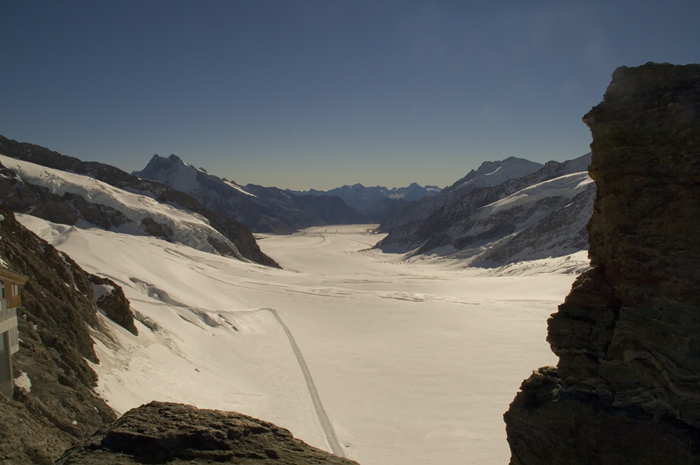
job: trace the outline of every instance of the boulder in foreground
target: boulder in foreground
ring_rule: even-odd
[[[173,403],[153,402],[131,410],[114,422],[105,426],[86,442],[69,450],[57,461],[57,465],[106,465],[141,464],[145,463],[194,464],[226,463],[263,465],[268,464],[286,465],[305,464],[352,465],[357,463],[314,448],[292,436],[289,431],[266,422],[233,412],[198,409],[193,406]]]

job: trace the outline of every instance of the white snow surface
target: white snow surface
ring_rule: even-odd
[[[483,275],[483,270],[459,268],[453,260],[427,259],[410,263],[369,248],[383,236],[370,233],[373,226],[340,226],[312,228],[290,236],[259,236],[261,248],[285,269],[274,269],[198,251],[185,245],[95,229],[68,228],[25,215],[17,215],[21,222],[69,255],[88,271],[110,277],[122,286],[141,322],[137,322],[139,336],[134,336],[101,316],[113,339],[95,332],[100,394],[120,413],[153,399],[242,412],[289,428],[296,437],[325,450],[332,449],[314,406],[290,337],[303,357],[344,455],[364,465],[506,464],[510,457],[502,418],[523,380],[536,368],[557,363],[545,340],[547,319],[568,292],[576,274],[563,272],[560,263],[541,262],[536,273],[518,273],[515,267],[498,276]]]
[[[234,244],[209,225],[208,221],[199,215],[161,203],[150,197],[125,191],[91,177],[54,169],[0,155],[0,163],[17,174],[20,179],[32,184],[49,189],[52,193],[61,196],[67,192],[81,196],[89,202],[110,207],[120,212],[134,222],[130,224],[125,224],[114,230],[131,234],[145,234],[140,225],[143,219],[150,218],[173,231],[173,241],[193,247],[206,252],[216,253],[207,238],[211,237],[237,251]],[[94,226],[84,222],[79,222],[79,226]]]
[[[505,198],[482,207],[479,211],[479,217],[488,217],[499,211],[516,207],[543,199],[549,197],[566,197],[570,199],[585,189],[586,186],[593,182],[586,171],[562,176],[536,184],[523,189]]]
[[[31,393],[31,381],[27,373],[21,371],[18,377],[14,379],[14,385],[26,394]]]

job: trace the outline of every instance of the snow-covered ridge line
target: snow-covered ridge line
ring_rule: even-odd
[[[487,216],[500,211],[537,201],[546,197],[564,197],[570,199],[585,189],[586,186],[593,182],[586,171],[584,172],[574,173],[549,180],[530,186],[502,199],[485,206],[480,209],[479,216]]]
[[[112,208],[120,212],[132,222],[111,230],[136,235],[148,234],[142,225],[142,220],[151,219],[167,230],[171,232],[170,240],[210,253],[217,253],[211,242],[213,240],[228,246],[242,259],[235,246],[227,238],[210,226],[209,222],[200,215],[159,202],[151,197],[145,195],[128,192],[88,176],[58,170],[0,155],[0,163],[15,173],[21,181],[45,188],[59,196],[69,193],[83,197],[86,201]]]

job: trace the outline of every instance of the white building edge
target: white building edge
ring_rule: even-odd
[[[12,271],[4,267],[0,267],[0,392],[11,399],[13,395],[14,381],[11,356],[19,350],[18,325],[16,310],[21,304],[21,286],[25,284],[28,278]]]

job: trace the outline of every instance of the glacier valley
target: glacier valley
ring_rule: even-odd
[[[311,445],[343,455],[364,465],[483,464],[506,464],[510,456],[502,416],[531,368],[557,363],[546,341],[546,320],[568,292],[577,274],[587,267],[586,252],[492,269],[467,268],[460,261],[433,256],[406,257],[371,248],[386,235],[373,233],[375,225],[327,226],[307,229],[290,236],[258,235],[261,249],[283,267],[276,269],[212,254],[151,237],[55,224],[31,216],[18,215],[19,221],[75,260],[87,271],[108,277],[121,285],[137,317],[138,337],[102,317],[112,336],[94,335],[100,363],[92,366],[99,375],[98,393],[119,413],[152,400],[182,402],[205,408],[237,411],[278,424]]]

